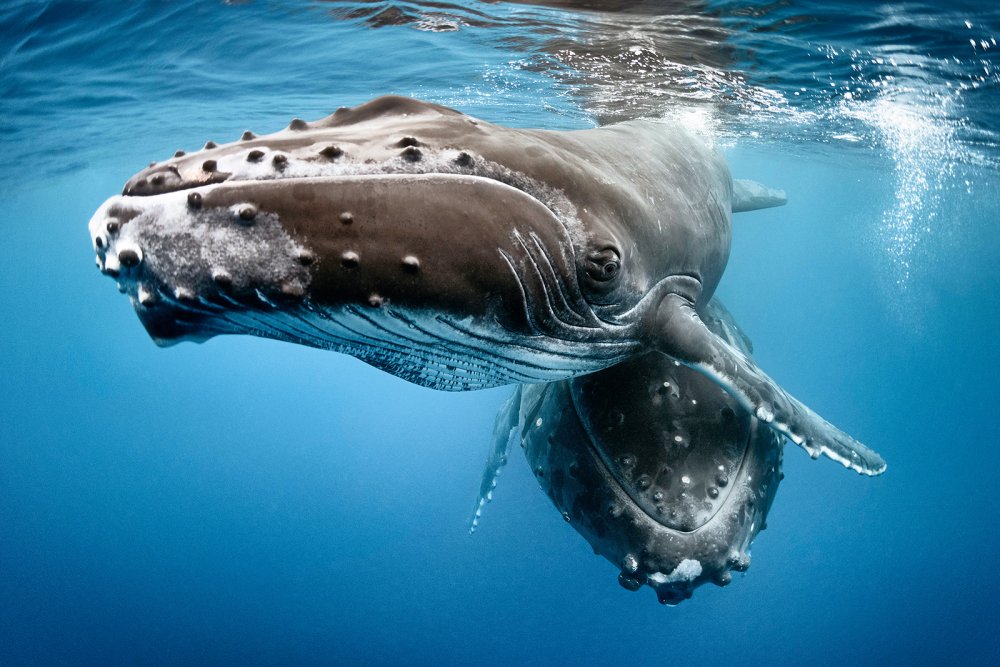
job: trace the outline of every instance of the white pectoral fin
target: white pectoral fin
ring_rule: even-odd
[[[824,455],[861,474],[878,475],[885,471],[887,465],[880,455],[835,427],[785,391],[761,370],[752,359],[711,332],[698,315],[689,299],[677,294],[669,294],[660,304],[656,318],[656,346],[663,352],[712,379],[737,400],[759,420],[804,449],[814,458]]]
[[[743,212],[779,206],[787,203],[786,191],[769,188],[757,182],[743,179],[733,179],[733,192],[731,209],[733,213]]]
[[[469,533],[474,533],[479,523],[483,509],[492,499],[497,480],[507,462],[514,443],[520,441],[520,431],[519,420],[522,388],[518,385],[512,394],[501,407],[495,420],[493,437],[482,479],[478,498],[470,522]]]

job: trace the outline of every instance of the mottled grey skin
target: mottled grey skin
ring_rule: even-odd
[[[886,467],[881,457],[826,422],[780,388],[741,351],[710,331],[700,317],[720,279],[729,254],[731,210],[745,208],[734,199],[733,183],[722,157],[677,126],[640,121],[576,132],[510,129],[490,124],[440,106],[398,97],[384,97],[313,123],[295,120],[286,131],[184,154],[141,171],[94,215],[90,227],[100,268],[118,279],[153,338],[162,343],[226,333],[251,333],[346,352],[408,380],[439,389],[466,390],[505,384],[555,381],[589,373],[656,351],[708,376],[762,421],[815,456],[824,454],[859,472],[878,475]]]
[[[473,524],[475,525],[514,443],[519,443],[539,483],[563,516],[599,553],[620,569],[619,584],[633,592],[645,584],[653,588],[662,604],[675,604],[691,596],[694,588],[709,582],[722,586],[731,582],[731,570],[745,571],[750,565],[749,544],[763,528],[780,480],[783,439],[702,375],[655,352],[595,373],[566,381],[520,387],[500,412]],[[749,355],[749,342],[738,330],[729,313],[713,299],[704,315],[711,330]]]

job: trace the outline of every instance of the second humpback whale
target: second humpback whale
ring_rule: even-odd
[[[475,530],[485,504],[492,499],[497,480],[515,443],[520,445],[539,484],[569,524],[592,545],[594,551],[620,568],[618,582],[632,592],[646,585],[654,589],[661,604],[675,605],[691,596],[695,588],[709,582],[726,587],[732,580],[731,571],[745,572],[750,564],[749,545],[764,526],[782,476],[782,438],[754,417],[706,377],[654,351],[595,373],[559,382],[519,386],[499,412],[470,532]],[[752,345],[725,308],[715,298],[703,309],[702,317],[711,331],[749,356]]]
[[[407,380],[436,389],[457,390],[564,380],[659,352],[713,380],[754,417],[817,457],[823,454],[862,474],[880,474],[886,467],[880,456],[818,416],[775,383],[741,350],[710,330],[701,317],[719,282],[729,255],[731,211],[781,203],[777,193],[734,184],[723,158],[680,127],[658,122],[634,121],[596,129],[567,132],[508,129],[433,104],[390,95],[311,123],[296,119],[285,130],[259,138],[248,132],[238,141],[176,156],[138,172],[92,216],[90,230],[99,268],[116,279],[152,337],[161,344],[228,333],[247,333],[345,352]]]

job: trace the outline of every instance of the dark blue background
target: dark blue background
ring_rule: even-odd
[[[890,469],[882,478],[866,479],[788,447],[785,478],[748,573],[725,590],[707,587],[676,609],[662,608],[648,589],[631,595],[549,504],[518,456],[512,460],[475,536],[465,533],[496,410],[509,390],[449,395],[411,386],[346,357],[264,340],[230,337],[161,351],[149,341],[124,297],[95,270],[85,224],[93,210],[143,164],[186,147],[279,129],[293,116],[314,118],[385,92],[419,95],[501,123],[578,128],[591,122],[576,93],[523,63],[521,11],[567,23],[567,14],[489,5],[496,26],[435,33],[404,26],[381,28],[327,13],[343,5],[138,3],[122,14],[113,3],[12,3],[3,16],[0,190],[3,197],[0,291],[0,664],[392,663],[425,664],[982,663],[998,661],[995,555],[998,551],[996,375],[1000,369],[996,151],[955,140],[952,123],[888,94],[877,107],[803,107],[775,132],[721,140],[735,174],[787,189],[791,202],[784,208],[737,216],[732,260],[719,292],[754,341],[760,365],[809,405],[886,456]],[[857,116],[870,133],[857,141],[831,139],[833,125]],[[964,25],[955,25],[956,54],[967,41]]]

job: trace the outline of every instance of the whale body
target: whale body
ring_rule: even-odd
[[[643,120],[572,132],[505,128],[429,103],[390,95],[311,123],[296,119],[284,131],[259,137],[248,132],[238,141],[177,155],[140,171],[93,215],[89,227],[99,269],[116,279],[151,336],[161,345],[234,333],[264,336],[346,353],[412,382],[442,390],[468,390],[508,384],[536,384],[570,379],[657,353],[709,378],[756,419],[817,457],[823,454],[862,474],[880,474],[886,467],[880,456],[818,416],[767,376],[743,351],[712,331],[702,318],[729,258],[732,211],[780,204],[781,193],[735,184],[722,157],[680,126]]]

